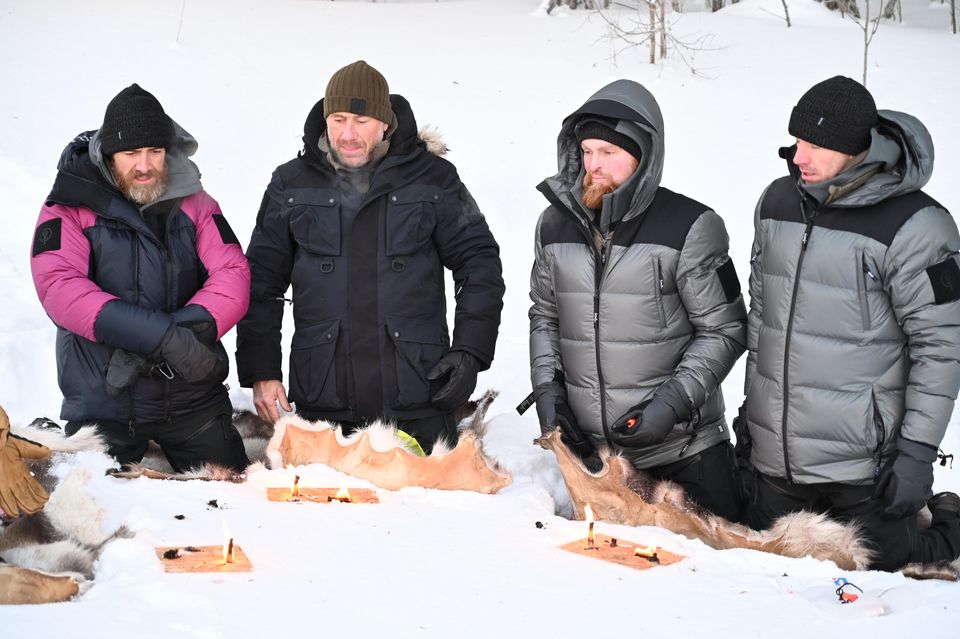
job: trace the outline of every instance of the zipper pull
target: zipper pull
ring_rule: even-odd
[[[698,431],[694,430],[690,437],[681,449],[677,457],[682,457],[689,447],[694,441],[698,435]]]
[[[598,314],[599,313],[595,312],[593,318],[593,322],[594,326],[597,326],[598,324]]]
[[[875,282],[877,282],[878,278],[871,272],[866,264],[864,264],[863,268],[864,272],[869,278]]]

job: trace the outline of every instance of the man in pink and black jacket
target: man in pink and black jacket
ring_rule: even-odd
[[[198,169],[189,158],[197,149],[197,141],[166,114],[157,99],[134,83],[109,102],[101,129],[80,134],[62,153],[54,186],[40,213],[33,242],[31,263],[34,283],[44,309],[57,326],[58,381],[64,397],[61,413],[68,436],[87,424],[95,424],[109,443],[109,451],[121,463],[139,462],[151,439],[158,443],[175,470],[184,471],[209,462],[241,471],[248,464],[241,438],[231,422],[231,404],[223,383],[228,371],[228,357],[219,340],[247,311],[250,286],[249,270],[242,249],[215,200],[202,190]]]

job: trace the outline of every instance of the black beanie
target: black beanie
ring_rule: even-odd
[[[788,129],[789,133],[797,138],[818,146],[850,155],[856,155],[867,149],[871,142],[871,130],[877,123],[877,110],[873,97],[865,87],[855,80],[842,76],[836,76],[815,85],[804,94],[792,111]]]
[[[618,132],[614,128],[617,124],[616,120],[602,121],[595,118],[590,118],[576,125],[575,130],[577,141],[581,143],[586,139],[597,139],[606,141],[619,147],[634,156],[639,163],[642,157],[642,151],[638,143],[626,134]]]
[[[173,124],[156,98],[136,84],[132,84],[116,95],[107,106],[99,135],[102,151],[104,155],[146,147],[157,148],[169,148],[173,138]]]

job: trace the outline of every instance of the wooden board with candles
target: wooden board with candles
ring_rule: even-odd
[[[345,494],[342,489],[297,486],[296,496],[291,488],[283,487],[267,487],[267,496],[270,501],[293,502],[305,502],[328,503],[334,502],[347,503],[380,503],[375,491],[367,488],[350,488]]]
[[[631,568],[643,570],[655,567],[659,565],[670,565],[683,560],[685,556],[676,554],[659,547],[649,547],[626,540],[622,540],[596,533],[592,549],[587,539],[580,539],[561,546],[562,549],[579,554],[619,564]]]
[[[191,546],[157,547],[156,552],[166,572],[175,573],[221,573],[248,572],[252,571],[253,567],[249,559],[238,545],[231,545],[232,551],[232,562],[225,561],[225,547],[221,546]]]

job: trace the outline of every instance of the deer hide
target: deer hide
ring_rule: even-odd
[[[615,523],[636,526],[657,526],[700,541],[715,549],[743,548],[770,552],[791,557],[809,556],[834,562],[843,570],[864,570],[870,563],[870,552],[854,526],[833,521],[824,515],[805,512],[791,514],[780,518],[767,531],[756,531],[742,525],[730,522],[707,511],[690,500],[680,486],[668,481],[657,481],[638,471],[626,459],[601,451],[602,469],[596,474],[590,473],[575,454],[562,443],[558,429],[538,438],[535,442],[555,453],[578,518],[583,518],[584,506],[589,504],[597,519]]]
[[[62,602],[70,599],[79,592],[84,581],[83,576],[76,574],[63,574],[55,575],[7,564],[0,564],[0,605],[36,604]]]
[[[275,432],[266,450],[270,466],[276,468],[314,463],[322,463],[346,474],[366,480],[383,489],[395,490],[409,486],[449,490],[468,490],[492,495],[511,483],[508,474],[483,453],[482,438],[486,411],[497,392],[487,391],[479,401],[468,425],[460,433],[459,440],[452,450],[438,442],[431,455],[424,457],[409,452],[395,436],[395,428],[388,424],[376,423],[345,438],[341,436],[339,430],[325,422],[309,422],[295,415],[282,418],[275,424]]]

